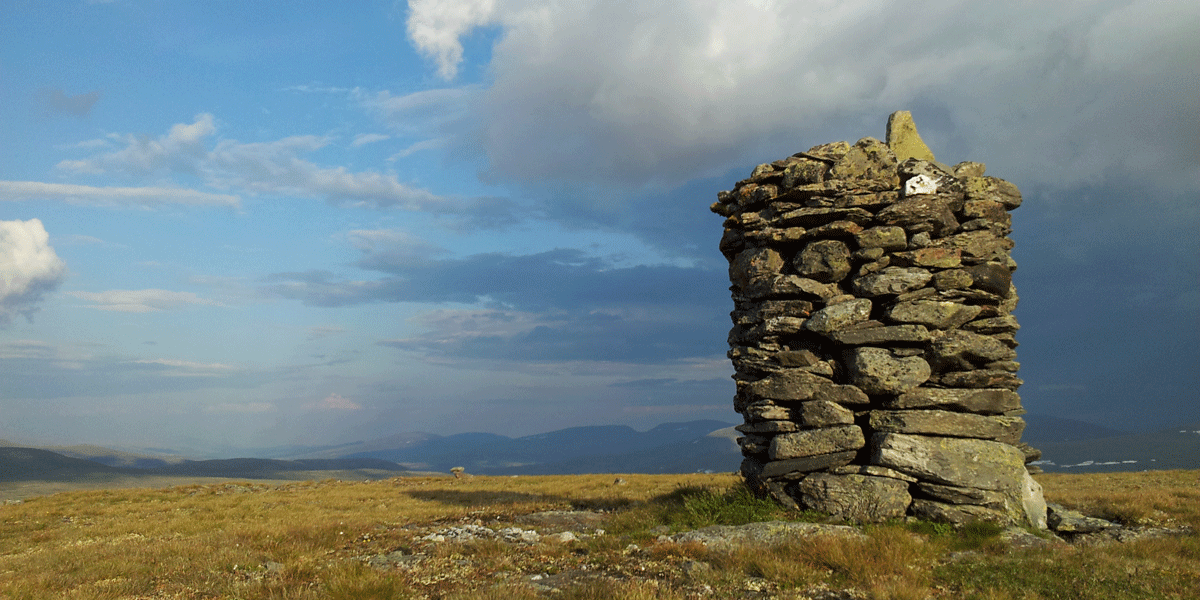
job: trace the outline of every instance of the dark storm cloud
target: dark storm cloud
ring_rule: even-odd
[[[421,321],[427,331],[411,338],[382,341],[383,345],[434,356],[513,361],[605,361],[654,363],[722,353],[728,322],[728,285],[725,270],[667,265],[620,267],[576,249],[561,249],[528,255],[489,253],[454,259],[419,258],[374,246],[357,266],[391,275],[375,280],[346,280],[324,271],[275,274],[265,283],[269,292],[317,306],[339,306],[375,302],[449,303],[483,306],[478,310],[449,310],[428,312]]]
[[[526,311],[577,310],[592,307],[630,306],[723,306],[727,301],[725,272],[717,269],[663,265],[651,266],[615,267],[607,260],[590,256],[578,249],[558,249],[529,255],[494,253],[478,254],[459,259],[425,260],[398,259],[387,253],[369,254],[356,264],[363,268],[393,275],[373,280],[349,280],[325,271],[273,274],[264,281],[269,292],[316,306],[340,306],[372,302],[475,303],[483,301]]]
[[[719,313],[702,314],[698,311],[675,312],[666,309],[645,313],[589,311],[584,313],[558,313],[540,314],[514,328],[489,329],[437,328],[414,338],[378,342],[383,345],[427,355],[520,362],[601,361],[644,364],[660,364],[684,359],[717,355],[723,353],[727,319]]]

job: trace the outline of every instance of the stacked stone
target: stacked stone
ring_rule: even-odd
[[[1012,283],[1011,211],[1021,204],[1021,195],[1012,183],[984,175],[984,164],[966,162],[950,167],[937,163],[905,111],[890,117],[886,143],[873,139],[825,144],[757,168],[731,191],[721,192],[711,210],[727,218],[720,248],[729,261],[734,305],[729,343],[737,387],[735,409],[744,416],[742,473],[750,483],[783,503],[864,522],[909,516],[947,522],[982,520],[1046,526],[1041,490],[1025,468],[1038,452],[1019,442],[1024,426],[1018,393],[1014,308],[1018,298]]]

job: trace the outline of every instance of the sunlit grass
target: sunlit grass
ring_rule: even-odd
[[[167,488],[80,491],[27,499],[24,503],[0,506],[0,599],[106,598],[127,600],[157,598],[321,599],[330,598],[442,598],[467,600],[553,598],[732,598],[766,594],[781,598],[810,597],[821,589],[855,589],[861,597],[884,599],[971,598],[994,600],[1069,598],[1193,598],[1200,589],[1200,539],[1194,534],[1095,547],[1054,546],[1019,551],[1007,546],[995,525],[978,522],[957,528],[925,522],[894,523],[864,527],[862,536],[824,535],[725,550],[711,549],[701,544],[660,541],[660,535],[712,525],[812,517],[783,510],[748,493],[732,475],[623,475],[619,486],[612,475],[535,477],[405,478],[368,482],[221,483]],[[1200,526],[1200,472],[1174,472],[1039,476],[1049,499],[1090,514],[1133,524]],[[603,533],[574,541],[515,544],[493,539],[437,544],[420,539],[426,533],[455,524],[480,523],[498,529],[516,524],[523,514],[572,509],[603,511]],[[408,562],[378,565],[366,559],[391,553],[408,557]],[[554,580],[554,593],[533,583]]]

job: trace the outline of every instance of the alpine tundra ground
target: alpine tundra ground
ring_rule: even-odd
[[[1198,598],[1200,588],[1200,471],[1155,472],[1040,476],[1048,500],[1128,526],[1129,533],[1150,527],[1173,529],[1173,534],[1121,542],[1086,537],[1071,542],[977,523],[956,530],[944,525],[916,522],[857,527],[790,525],[815,531],[793,535],[784,523],[683,534],[713,525],[776,521],[820,521],[819,515],[784,512],[749,495],[732,475],[599,475],[531,477],[399,478],[372,481],[212,482],[154,489],[82,490],[8,501],[0,510],[0,599],[417,599],[661,599],[724,598],[919,599],[929,598],[1052,599]]]

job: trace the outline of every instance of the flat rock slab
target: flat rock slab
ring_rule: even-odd
[[[1014,445],[1019,442],[1025,426],[1025,421],[1018,417],[988,416],[940,410],[901,410],[899,411],[871,411],[869,418],[869,426],[873,431],[995,440]]]
[[[925,436],[894,433],[877,433],[872,440],[873,453],[871,463],[894,469],[925,481],[953,486],[992,490],[1018,491],[1025,478],[1024,454],[1013,446],[989,440]]]
[[[852,425],[815,429],[777,435],[772,439],[768,455],[773,460],[807,457],[856,450],[863,447],[867,443],[860,427]]]
[[[916,388],[883,403],[885,408],[896,409],[936,408],[940,409],[976,413],[984,415],[997,415],[1021,408],[1020,396],[1015,392],[1007,389],[964,389]]]
[[[860,539],[866,539],[865,535],[856,527],[840,525],[772,521],[736,526],[712,526],[667,536],[660,536],[659,541],[683,544],[690,542],[698,542],[710,548],[722,550],[755,545],[762,546],[779,544],[800,538],[818,536],[835,536]]]

